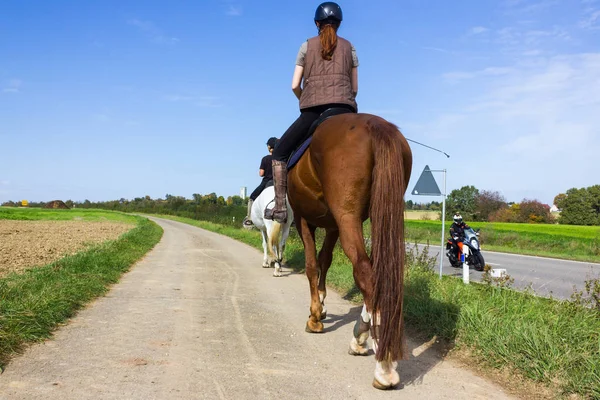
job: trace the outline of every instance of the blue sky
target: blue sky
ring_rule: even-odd
[[[194,193],[238,194],[241,186],[247,186],[250,193],[259,182],[258,169],[268,136],[280,136],[298,115],[298,103],[290,88],[295,58],[301,42],[317,33],[312,20],[318,1],[196,1],[3,1],[0,5],[0,200],[105,200],[170,194],[190,197]],[[341,0],[345,20],[338,33],[355,44],[359,59],[359,111],[377,114],[398,125],[406,137],[445,150],[452,158],[412,144],[414,163],[409,194],[424,167],[448,170],[447,192],[465,185],[501,192],[509,202],[533,197],[550,204],[555,195],[568,189],[600,183],[600,49],[600,0],[396,1]],[[407,195],[408,200],[428,201],[440,198]]]

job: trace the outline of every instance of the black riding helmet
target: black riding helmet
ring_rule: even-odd
[[[278,139],[276,137],[273,137],[269,138],[266,144],[270,147],[274,149],[278,142]]]
[[[336,21],[339,23],[343,20],[343,16],[341,7],[337,3],[333,2],[324,2],[317,7],[315,14],[314,20],[315,22],[327,20],[331,20]]]

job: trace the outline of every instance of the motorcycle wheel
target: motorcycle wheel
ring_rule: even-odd
[[[475,270],[479,271],[483,271],[485,266],[485,263],[483,255],[482,256],[481,252],[477,252],[476,255],[475,260],[476,258],[476,263],[474,266]]]

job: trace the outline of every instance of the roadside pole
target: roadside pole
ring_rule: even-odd
[[[465,251],[461,254],[461,258],[463,273],[463,283],[468,284],[469,284],[469,277],[470,279],[469,272],[469,266],[466,260],[470,250],[468,246],[463,245],[463,250]]]
[[[446,169],[442,170],[444,174],[444,191],[442,195],[443,197],[443,205],[441,217],[442,223],[441,243],[440,256],[440,269],[439,276],[440,274],[440,279],[442,278],[443,258],[444,244],[445,240],[445,219],[446,197]]]
[[[415,195],[436,196],[442,196],[443,198],[442,215],[441,213],[442,226],[440,256],[440,266],[439,277],[442,278],[443,268],[444,245],[445,231],[445,212],[446,190],[446,169],[440,170],[430,170],[428,165],[426,165],[411,194]],[[441,192],[433,176],[432,172],[443,172],[444,176],[444,193]]]

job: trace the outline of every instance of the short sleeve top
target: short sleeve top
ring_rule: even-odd
[[[304,67],[305,65],[305,58],[307,50],[307,47],[308,41],[306,41],[301,44],[296,60],[296,65]],[[357,57],[355,48],[352,44],[352,53],[353,67],[358,67],[359,65],[358,57]]]

